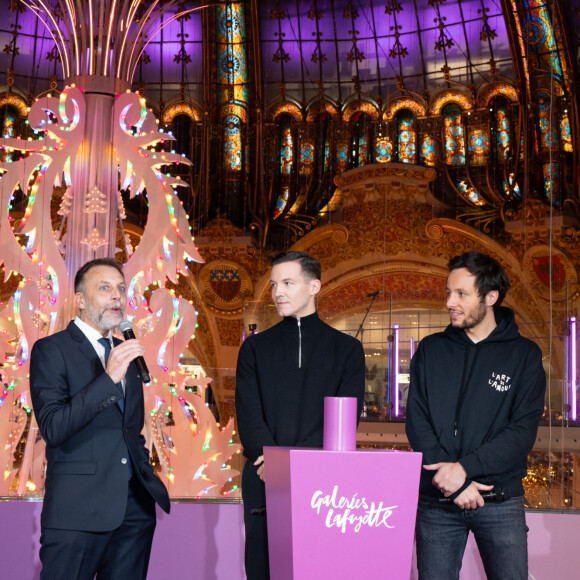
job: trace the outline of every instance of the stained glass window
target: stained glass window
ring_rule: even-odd
[[[545,91],[539,91],[537,95],[537,105],[539,118],[538,122],[538,126],[540,141],[540,145],[542,149],[552,149],[556,144],[556,137],[552,123],[551,97],[549,93]]]
[[[300,146],[299,157],[299,173],[302,175],[310,175],[312,172],[314,164],[314,153],[315,149],[314,144],[310,141],[303,141]]]
[[[461,166],[465,164],[465,134],[462,122],[461,110],[458,105],[453,103],[446,106],[443,113],[444,119],[444,135],[446,155],[446,162],[448,165]]]
[[[0,120],[1,136],[5,138],[14,137],[23,134],[22,127],[18,110],[11,106],[3,106],[0,110]],[[0,150],[0,161],[5,162],[9,162],[13,161],[13,154],[9,153],[5,150]]]
[[[397,112],[397,150],[399,162],[406,163],[416,163],[416,132],[414,128],[415,121],[413,116],[409,110],[404,109]]]
[[[290,191],[290,188],[286,186],[287,187],[283,187],[282,191],[278,197],[275,208],[273,214],[273,218],[276,219],[283,213],[287,205]]]
[[[327,113],[322,113],[313,120],[317,126],[316,159],[316,163],[315,167],[321,176],[330,166],[332,162],[330,138],[331,120]]]
[[[388,137],[381,137],[376,140],[376,145],[375,149],[376,161],[379,163],[384,163],[392,161],[392,154],[393,146]]]
[[[560,126],[560,131],[563,148],[565,152],[573,152],[573,146],[571,132],[569,116],[567,110],[564,110],[561,117]]]
[[[495,126],[497,138],[497,157],[500,162],[507,161],[510,152],[512,140],[511,121],[506,104],[500,102],[495,109]]]
[[[224,145],[224,165],[226,170],[233,171],[241,171],[242,167],[242,150],[241,127],[241,122],[240,118],[234,115],[227,115],[224,119],[225,128],[224,132],[225,136]]]
[[[348,142],[346,139],[342,139],[337,142],[336,152],[336,156],[337,172],[343,172],[347,170],[349,165],[349,154],[348,156],[349,148]]]
[[[16,137],[16,124],[18,117],[18,112],[11,107],[5,106],[0,111],[0,119],[2,119],[2,137]]]
[[[171,123],[171,132],[175,138],[173,145],[175,152],[183,155],[188,159],[192,161],[193,165],[181,164],[175,165],[173,172],[192,185],[192,181],[191,177],[194,170],[199,169],[201,152],[199,124],[195,123],[189,115],[185,114],[179,114],[174,117]]]
[[[351,136],[352,158],[351,167],[355,167],[364,165],[370,163],[369,154],[369,136],[371,121],[370,117],[366,113],[358,112],[352,116],[351,131]]]
[[[558,178],[559,170],[559,163],[547,163],[543,165],[543,171],[544,193],[545,197],[549,200],[553,200],[554,192],[557,191],[556,182]]]
[[[486,203],[481,197],[477,190],[466,181],[463,180],[458,183],[458,189],[463,198],[467,201],[474,205],[478,206],[482,206],[486,204]]]
[[[277,122],[277,128],[279,143],[279,165],[281,175],[291,175],[295,162],[294,141],[292,130],[291,116],[285,114],[278,117]]]
[[[379,125],[376,130],[375,145],[374,147],[375,151],[375,161],[378,163],[386,163],[392,161],[393,147],[391,139],[388,135],[386,126]]]
[[[514,173],[510,173],[508,177],[508,183],[502,180],[502,187],[506,196],[512,196],[517,198],[521,198],[521,191],[517,182],[514,181]]]
[[[469,142],[468,149],[470,157],[470,163],[473,165],[486,165],[489,151],[489,140],[487,128],[483,127],[472,127],[469,132]]]
[[[421,157],[425,165],[430,166],[435,166],[437,162],[441,157],[441,153],[442,149],[440,139],[430,134],[424,134],[423,141],[421,147]]]

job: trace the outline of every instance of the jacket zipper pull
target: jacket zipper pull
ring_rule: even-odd
[[[456,421],[454,424],[454,435],[457,436],[458,430],[458,426]]]
[[[301,322],[299,318],[298,317],[297,322],[299,334],[299,350],[298,365],[300,369],[301,367]]]

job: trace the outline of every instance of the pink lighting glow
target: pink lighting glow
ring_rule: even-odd
[[[570,418],[573,422],[577,420],[577,355],[576,324],[576,317],[571,317],[569,320],[570,327],[569,342],[569,357],[570,371],[569,375],[570,381]]]
[[[399,325],[395,324],[393,327],[393,382],[394,413],[395,417],[399,416],[399,343]]]

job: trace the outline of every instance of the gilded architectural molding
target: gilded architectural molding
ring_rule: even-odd
[[[240,345],[242,338],[243,326],[242,321],[239,317],[234,319],[215,317],[215,323],[218,333],[221,346],[227,346],[236,347]]]

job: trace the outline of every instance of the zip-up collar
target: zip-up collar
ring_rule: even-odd
[[[301,326],[301,322],[300,318],[297,318],[298,333],[299,337],[298,356],[298,368],[301,368],[302,356],[302,339]]]
[[[298,353],[297,360],[298,368],[302,368],[302,334],[303,330],[309,333],[321,324],[321,322],[316,311],[315,313],[299,318],[290,316],[284,318],[283,322],[284,328],[294,332],[297,330],[298,338]]]

